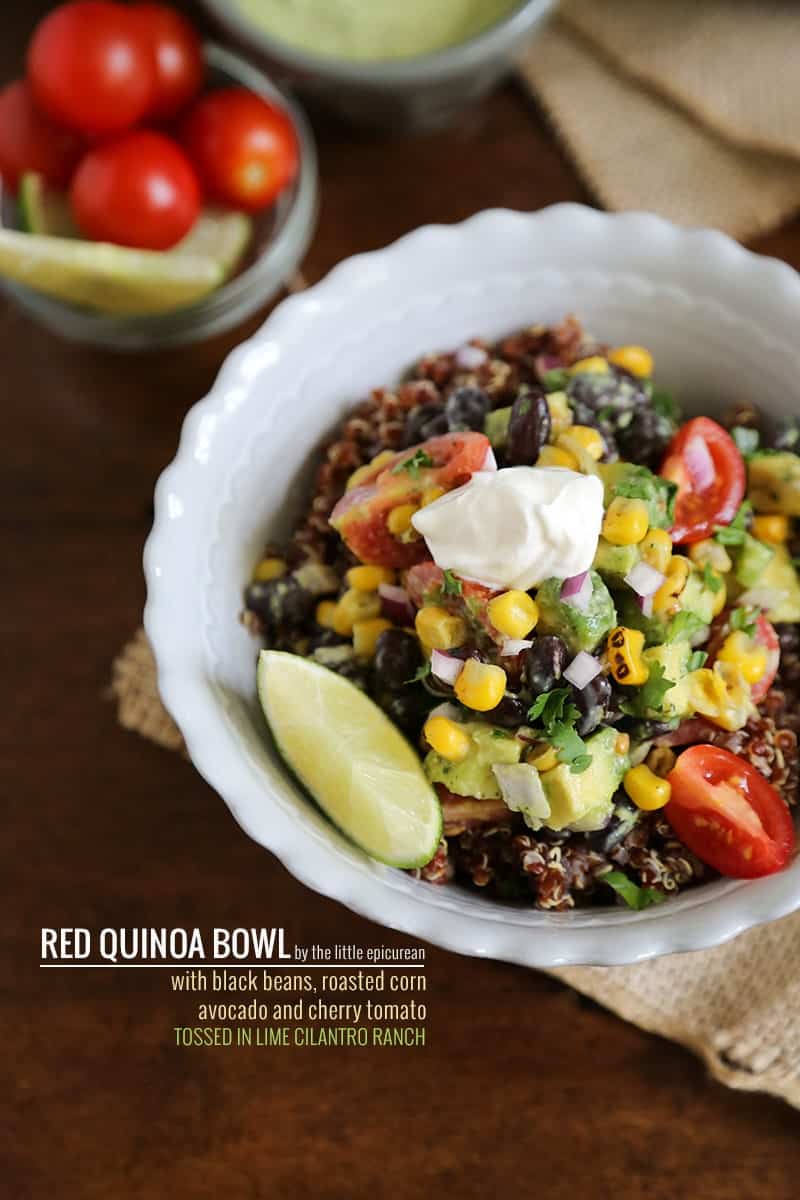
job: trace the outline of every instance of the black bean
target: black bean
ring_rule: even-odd
[[[507,693],[495,708],[486,712],[485,717],[490,723],[504,728],[516,728],[527,723],[527,713],[529,705],[524,702],[521,698],[511,693]]]
[[[314,608],[315,598],[311,592],[301,586],[293,576],[289,575],[277,579],[264,582],[257,581],[248,586],[245,592],[245,604],[248,609],[255,612],[270,629],[297,628],[309,619]]]
[[[607,677],[601,674],[597,676],[584,689],[573,688],[573,701],[581,716],[575,726],[577,733],[582,737],[589,735],[602,723],[608,714],[612,693],[611,684]]]
[[[453,391],[447,399],[445,409],[449,431],[454,432],[471,430],[483,431],[486,415],[490,406],[490,399],[482,389],[474,387],[462,387]]]
[[[387,714],[410,739],[415,740],[419,737],[420,733],[434,702],[424,688],[417,684],[400,692],[388,692],[379,701]]]
[[[415,445],[432,437],[448,433],[448,419],[443,407],[435,404],[425,404],[411,410],[407,418],[403,438],[403,442],[406,447]]]
[[[523,667],[523,676],[531,692],[535,696],[553,689],[560,679],[567,664],[568,654],[565,643],[556,636],[548,635],[536,637],[532,646],[524,652]]]
[[[800,420],[795,417],[788,417],[777,424],[771,436],[765,439],[765,448],[783,451],[800,452]]]
[[[666,449],[674,434],[674,425],[670,419],[659,414],[649,403],[635,411],[630,422],[617,429],[616,439],[623,458],[632,459],[638,463],[652,467],[660,463]]]
[[[599,830],[587,835],[586,840],[588,846],[599,853],[608,854],[619,845],[630,832],[639,819],[640,811],[627,797],[621,790],[615,797],[614,806],[611,817],[605,826]]]
[[[377,641],[374,662],[376,678],[381,686],[394,690],[401,688],[413,679],[422,662],[422,654],[417,639],[411,634],[398,629],[389,629],[381,633]]]
[[[535,463],[543,446],[548,442],[552,427],[552,423],[550,413],[544,393],[540,390],[529,387],[522,390],[514,402],[510,416],[505,451],[506,461],[512,465],[531,465]]]

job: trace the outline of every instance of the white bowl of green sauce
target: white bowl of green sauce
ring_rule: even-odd
[[[360,124],[400,129],[444,124],[491,89],[510,69],[516,57],[555,6],[554,0],[349,0],[203,0],[207,8],[227,33],[313,100]]]

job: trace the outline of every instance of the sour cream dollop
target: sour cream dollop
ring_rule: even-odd
[[[413,527],[424,537],[436,565],[498,588],[515,588],[527,590],[552,577],[568,578],[589,570],[595,556],[603,517],[603,487],[598,477],[583,475],[565,468],[521,466],[474,474],[468,483],[419,510],[413,518]]]

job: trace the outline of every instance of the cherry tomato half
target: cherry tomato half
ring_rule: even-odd
[[[756,628],[750,638],[750,646],[763,648],[766,652],[766,667],[762,678],[751,686],[752,700],[757,704],[763,700],[769,691],[776,677],[780,663],[780,642],[774,626],[762,612],[752,618]],[[712,625],[708,644],[709,662],[712,666],[725,640],[732,631],[731,618],[731,610],[725,610]]]
[[[193,168],[180,148],[170,138],[152,131],[142,130],[130,133],[96,147],[87,153],[75,172],[70,191],[73,214],[80,229],[88,238],[153,250],[169,249],[188,233],[199,213],[200,189]]]
[[[191,108],[183,123],[182,138],[188,154],[194,163],[208,194],[220,201],[248,211],[257,211],[271,203],[296,175],[298,164],[298,146],[292,124],[285,113],[254,93],[242,88],[232,87],[218,90],[200,98]]]
[[[6,85],[0,92],[0,175],[8,188],[15,191],[21,175],[26,171],[37,171],[52,185],[62,187],[67,184],[81,151],[81,144],[76,135],[52,124],[39,112],[34,103],[29,86],[25,81],[19,80]]]
[[[137,3],[129,9],[143,29],[155,61],[156,76],[155,92],[146,116],[158,121],[170,119],[183,109],[199,92],[205,76],[205,68],[200,38],[188,20],[174,9],[158,3]]]
[[[27,63],[28,75],[36,101],[49,117],[60,124],[89,136],[100,136],[122,131],[133,126],[149,109],[155,90],[155,61],[145,32],[127,7],[104,0],[80,0],[57,7],[38,24],[29,47]]]
[[[672,541],[678,544],[694,543],[710,536],[717,525],[727,525],[732,521],[744,497],[746,486],[746,472],[742,457],[733,440],[721,426],[709,418],[701,417],[690,420],[678,433],[669,447],[660,471],[661,476],[679,484],[675,507],[675,523],[671,533]]]
[[[419,505],[426,487],[437,486],[449,490],[465,483],[483,464],[489,444],[488,438],[478,432],[447,434],[432,438],[418,446],[408,448],[364,471],[359,477],[357,486],[346,492],[331,514],[330,523],[340,534],[351,551],[364,563],[400,568],[408,567],[430,557],[425,542],[420,538],[405,542],[392,535],[386,523],[393,508],[406,504]],[[410,463],[410,469],[403,469],[403,463]],[[424,465],[426,460],[431,460],[433,465]]]
[[[682,753],[669,776],[672,792],[664,813],[677,835],[696,856],[723,875],[738,878],[753,878],[771,874],[785,867],[791,857],[795,842],[795,828],[787,805],[777,790],[748,762],[721,748],[710,745],[697,745]]]

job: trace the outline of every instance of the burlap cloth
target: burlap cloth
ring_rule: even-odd
[[[550,973],[638,1026],[681,1043],[702,1056],[717,1079],[733,1088],[771,1093],[800,1108],[800,913],[744,934],[731,943],[710,951],[671,956],[633,966],[610,968],[570,968]],[[170,749],[186,753],[180,733],[163,707],[158,694],[155,662],[143,629],[139,631],[113,663],[112,692],[117,702],[119,723]]]
[[[611,210],[636,209],[654,211],[680,224],[713,226],[744,240],[772,230],[800,208],[800,6],[793,0],[623,0],[561,0],[559,14],[532,44],[521,67],[522,76],[540,102],[589,188],[603,205]]]
[[[796,58],[800,25],[800,5],[759,0],[668,0],[562,0],[561,15],[533,44],[522,70],[598,199],[610,209],[646,209],[684,224],[713,225],[743,239],[771,229],[800,207],[800,78]],[[768,1092],[800,1108],[800,913],[750,932],[715,950],[674,956],[623,968],[565,968],[551,973],[638,1026],[679,1042],[702,1056],[715,1078],[732,1088]],[[154,658],[142,629],[114,662],[112,686],[120,723],[169,749],[185,753],[181,735],[160,702]]]

